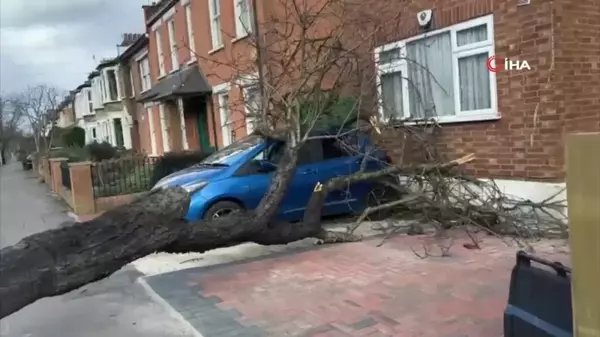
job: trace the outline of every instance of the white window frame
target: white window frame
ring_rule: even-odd
[[[148,120],[150,139],[151,153],[149,154],[153,155],[157,154],[156,150],[157,148],[156,142],[156,138],[154,120],[153,108],[154,107],[150,106],[149,107],[145,107],[146,113],[148,116]]]
[[[102,70],[102,74],[104,81],[104,103],[118,102],[122,96],[121,91],[118,74],[118,67],[108,67]],[[116,99],[112,99],[110,96],[110,83],[108,75],[109,71],[113,71],[115,76],[116,91]]]
[[[232,131],[231,126],[233,121],[229,120],[226,124],[224,121],[227,121],[228,117],[231,117],[231,109],[228,101],[227,104],[228,109],[223,109],[224,104],[223,104],[225,95],[228,99],[231,86],[229,83],[223,83],[212,88],[213,94],[216,96],[218,105],[219,113],[221,128],[221,135],[223,146],[227,146],[233,142],[231,134]],[[229,116],[226,116],[228,112]]]
[[[130,79],[131,91],[130,99],[131,98],[135,97],[136,93],[136,88],[134,80],[133,71],[133,70],[131,67],[129,70]]]
[[[151,82],[150,71],[149,60],[147,56],[145,56],[138,61],[138,66],[140,74],[141,90],[141,92],[145,92],[151,88]]]
[[[179,69],[179,63],[178,50],[176,42],[175,33],[175,24],[174,19],[170,19],[167,23],[167,27],[169,42],[169,49],[171,57],[171,73]]]
[[[250,89],[254,89],[258,88],[260,91],[259,82],[259,78],[257,73],[252,74],[241,77],[238,81],[238,86],[242,88],[243,94],[244,105],[245,117],[246,131],[248,135],[254,130],[251,123],[256,118],[247,116],[251,112],[248,106],[247,96]],[[262,97],[259,97],[259,100],[262,100]],[[264,102],[260,102],[261,104]]]
[[[452,53],[452,67],[453,77],[455,114],[451,116],[439,116],[433,118],[439,123],[449,123],[500,119],[497,104],[497,92],[496,77],[494,72],[489,72],[490,97],[491,105],[490,109],[483,109],[468,111],[461,111],[458,61],[462,58],[487,52],[489,56],[495,55],[494,25],[493,15],[489,15],[456,24],[449,27],[419,35],[395,42],[376,48],[374,52],[374,58],[377,70],[377,88],[380,99],[382,99],[381,76],[387,73],[402,72],[402,84],[403,112],[402,119],[410,122],[409,82],[407,78],[408,72],[408,63],[406,57],[406,44],[410,42],[433,36],[438,34],[450,32]],[[457,45],[457,33],[463,30],[473,28],[485,24],[487,28],[487,40],[461,46]],[[401,58],[382,65],[378,64],[380,53],[399,48]],[[379,104],[379,117],[384,120],[383,104]]]
[[[234,10],[234,19],[235,23],[236,35],[237,39],[239,39],[247,36],[251,33],[253,29],[252,24],[252,17],[250,0],[233,0]],[[240,18],[242,14],[240,8],[242,3],[246,3],[248,9],[247,13],[248,17],[249,27],[244,27]]]
[[[223,47],[223,42],[221,28],[222,22],[221,24],[220,0],[208,0],[209,6],[209,17],[211,30],[212,50],[217,50]],[[216,3],[216,7],[214,6]]]
[[[190,56],[190,63],[196,60],[197,56],[196,55],[195,41],[193,23],[192,16],[191,3],[188,2],[185,6],[185,12],[186,22],[188,41],[188,45]]]
[[[159,69],[159,77],[164,76],[165,74],[165,64],[163,48],[162,43],[162,36],[159,27],[155,32],[156,43],[159,65],[158,63]]]
[[[162,141],[163,153],[167,153],[170,152],[169,136],[168,132],[168,128],[165,109],[165,104],[161,103],[159,105],[159,121],[161,125],[161,131]]]

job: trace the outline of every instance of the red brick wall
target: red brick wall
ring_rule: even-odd
[[[556,59],[557,76],[556,81],[561,84],[560,94],[563,101],[560,107],[564,117],[564,134],[576,132],[596,132],[600,130],[600,3],[596,0],[564,0],[556,4],[557,21],[560,25],[556,32],[556,41],[558,52]]]
[[[434,9],[433,30],[489,14],[494,14],[495,52],[497,56],[527,60],[532,68],[529,72],[497,72],[498,111],[501,119],[493,121],[444,124],[440,133],[434,137],[439,149],[451,158],[473,152],[478,159],[469,167],[473,173],[479,176],[548,181],[564,181],[564,137],[566,133],[581,131],[600,131],[600,86],[598,82],[600,65],[600,6],[597,0],[532,1],[530,5],[518,7],[517,0],[427,0],[395,2],[379,0],[358,3],[360,16],[384,19],[402,13],[390,30],[377,35],[377,43],[381,45],[420,33],[415,13],[425,9]],[[222,0],[221,15],[224,49],[208,54],[212,47],[211,42],[207,1],[192,0],[192,8],[196,50],[199,55],[198,63],[212,86],[231,81],[232,77],[240,71],[222,63],[241,65],[249,61],[253,49],[243,40],[234,42],[233,1]],[[240,89],[232,85],[229,94],[238,138],[245,134]],[[209,106],[209,137],[214,145],[213,122],[216,118],[217,142],[222,145],[221,126],[216,99],[213,99],[214,110]],[[264,9],[259,2],[259,18],[277,17],[281,8],[274,5]],[[154,81],[157,73],[154,35],[150,35],[151,67]],[[165,53],[165,63],[168,71],[170,63],[168,56],[168,34],[165,28],[162,33]],[[185,26],[185,13],[178,7],[176,15],[176,27]],[[157,144],[161,148],[159,117],[155,107]],[[189,146],[197,144],[196,135],[188,131]],[[178,41],[186,38],[184,29],[177,28]],[[371,61],[372,50],[363,50],[367,64]],[[188,126],[195,125],[195,121],[186,120]],[[187,60],[184,50],[180,60]],[[362,27],[353,26],[354,33]]]
[[[600,27],[599,4],[592,1],[582,2],[566,2],[534,1],[528,6],[516,7],[516,0],[494,1],[466,0],[453,1],[430,0],[426,1],[413,1],[402,16],[408,19],[400,23],[395,33],[388,32],[382,44],[414,35],[419,30],[415,15],[419,10],[434,9],[434,28],[440,28],[486,14],[494,13],[495,45],[495,55],[528,61],[533,70],[528,72],[497,72],[498,107],[501,120],[494,121],[445,124],[437,139],[439,148],[451,158],[474,152],[478,159],[469,167],[476,175],[515,179],[528,179],[546,181],[564,181],[564,131],[600,131],[600,113],[598,97],[598,76],[598,31]],[[575,13],[583,14],[583,23]]]

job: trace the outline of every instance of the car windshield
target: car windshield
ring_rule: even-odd
[[[199,165],[222,166],[229,166],[249,152],[256,148],[264,139],[264,138],[258,135],[251,135],[233,143],[222,149],[212,154],[203,160]]]

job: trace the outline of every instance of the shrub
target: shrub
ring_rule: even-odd
[[[105,141],[101,143],[95,142],[86,145],[86,148],[89,154],[92,161],[100,161],[104,160],[111,159],[118,157],[118,150],[109,143]]]
[[[62,144],[69,147],[85,147],[85,129],[75,126],[64,130],[62,133]]]
[[[162,178],[180,170],[187,168],[198,163],[211,154],[210,152],[194,151],[169,153],[161,157],[154,166],[151,182],[151,186],[153,186]]]
[[[49,153],[49,158],[67,158],[69,162],[79,162],[91,160],[89,154],[86,148],[74,146],[70,147],[51,149]]]

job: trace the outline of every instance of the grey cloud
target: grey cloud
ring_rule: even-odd
[[[116,46],[120,41],[122,32],[144,32],[142,6],[149,0],[35,0],[33,6],[30,1],[16,0],[2,0],[0,11],[2,17],[0,47],[2,61],[0,66],[1,88],[2,92],[19,90],[25,86],[41,83],[53,84],[64,89],[72,89],[86,79],[87,74],[95,67],[93,56],[97,59],[116,56],[117,52]]]

